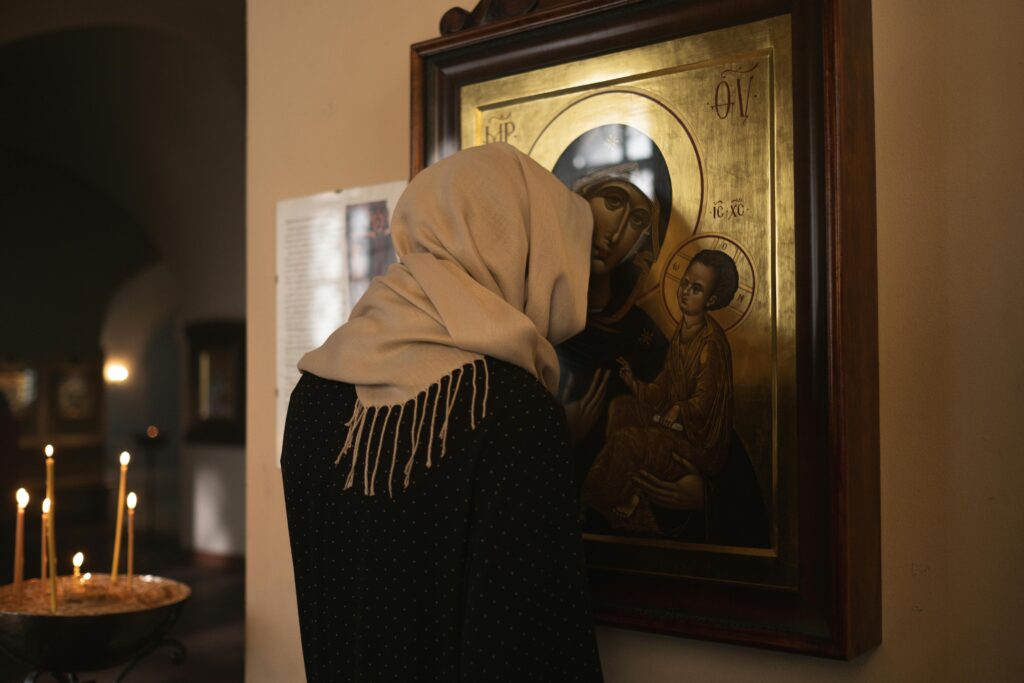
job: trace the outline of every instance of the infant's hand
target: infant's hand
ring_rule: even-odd
[[[683,426],[679,420],[681,412],[681,408],[678,404],[671,406],[663,415],[654,415],[654,421],[663,426],[679,432],[683,431]]]
[[[617,357],[616,362],[620,365],[619,376],[634,395],[637,391],[637,385],[636,380],[630,365],[623,357]]]

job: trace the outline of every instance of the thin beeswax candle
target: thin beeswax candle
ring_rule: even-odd
[[[110,586],[113,587],[117,583],[121,540],[121,537],[124,515],[126,488],[126,477],[129,461],[130,463],[130,455],[127,451],[123,451],[120,455],[120,477],[117,512],[116,517],[115,539],[110,580]]]

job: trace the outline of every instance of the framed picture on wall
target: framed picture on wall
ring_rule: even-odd
[[[412,173],[462,148],[497,141],[517,146],[590,201],[595,217],[587,329],[559,349],[563,400],[572,423],[582,500],[585,547],[599,619],[615,625],[849,658],[879,642],[878,442],[870,7],[862,0],[726,1],[712,2],[482,2],[472,11],[451,10],[442,20],[443,37],[413,46]],[[597,422],[573,426],[574,404],[607,374],[611,378]]]
[[[48,411],[50,426],[49,431],[55,435],[88,434],[97,434],[101,432],[102,404],[102,370],[99,364],[94,362],[66,362],[53,364],[50,368],[49,404]]]
[[[105,408],[101,360],[79,359],[66,360],[33,360],[0,363],[0,399],[7,405],[0,408],[0,412],[9,412],[17,426],[18,442],[21,449],[35,451],[50,443],[59,448],[93,447],[102,443]]]
[[[243,322],[210,321],[191,324],[186,327],[189,357],[186,440],[195,443],[243,444],[245,437],[245,329]]]
[[[5,402],[6,408],[0,407],[0,411],[9,412],[10,417],[18,424],[18,430],[21,435],[31,435],[38,432],[40,383],[38,367],[25,363],[2,363],[0,367],[0,400]]]

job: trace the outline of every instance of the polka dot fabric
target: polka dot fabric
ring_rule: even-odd
[[[307,680],[312,681],[602,681],[593,626],[577,515],[579,503],[573,476],[564,412],[542,386],[518,367],[487,358],[490,380],[487,416],[471,430],[469,412],[470,391],[461,391],[451,413],[445,457],[438,459],[439,440],[431,467],[417,460],[408,489],[396,485],[393,499],[385,495],[366,496],[358,487],[343,492],[348,460],[335,464],[356,399],[354,386],[305,374],[292,393],[285,431],[282,466]],[[408,415],[400,431],[398,452],[408,454]]]

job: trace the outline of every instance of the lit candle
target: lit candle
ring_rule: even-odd
[[[126,500],[128,511],[128,544],[127,567],[127,578],[128,590],[131,591],[133,574],[134,544],[134,515],[137,502],[137,495],[133,492],[129,492]]]
[[[55,526],[54,465],[54,447],[48,443],[43,450],[46,457],[46,497],[50,502],[50,508],[48,516],[46,532],[47,538],[48,571],[50,582],[50,595],[51,611],[56,613],[56,582],[57,566],[56,559]]]
[[[84,561],[84,554],[81,552],[77,552],[73,557],[72,561],[73,567],[73,578],[77,579],[81,579],[81,567]]]
[[[115,539],[110,580],[111,587],[116,583],[118,576],[118,569],[123,521],[123,514],[125,506],[126,482],[126,477],[128,465],[130,461],[130,455],[127,451],[123,451],[120,455],[120,479],[116,520]]]
[[[25,509],[29,501],[29,496],[27,492],[23,487],[16,491],[17,513],[15,543],[14,578],[15,591],[20,594],[22,588],[22,584],[24,569],[24,519]]]
[[[44,453],[46,458],[46,497],[52,501],[54,497],[53,488],[53,484],[54,462],[53,458],[54,452],[54,448],[51,444],[47,444],[44,449]]]
[[[54,529],[54,525],[55,509],[51,498],[48,519],[48,531],[47,535],[49,563],[50,602],[51,612],[56,613],[57,579],[56,551]]]
[[[48,535],[47,531],[49,522],[49,515],[51,504],[48,497],[42,502],[41,529],[41,543],[40,547],[41,565],[40,578],[41,582],[45,582],[48,577],[47,568],[48,570],[48,548],[47,539]]]

